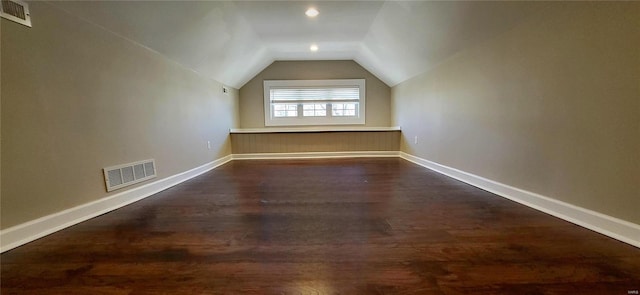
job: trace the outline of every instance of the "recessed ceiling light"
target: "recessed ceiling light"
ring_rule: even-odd
[[[319,48],[318,47],[316,44],[312,44],[310,47],[310,49],[313,53],[314,52],[318,51]]]
[[[319,13],[320,12],[316,9],[314,8],[310,8],[304,13],[309,17],[316,17]]]

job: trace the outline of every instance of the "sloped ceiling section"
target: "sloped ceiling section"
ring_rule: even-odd
[[[393,86],[431,68],[463,48],[511,28],[530,14],[541,9],[543,3],[527,2],[443,2],[417,1],[324,1],[314,2],[292,1],[52,1],[54,6],[158,52],[175,61],[204,75],[238,89],[275,60],[354,60],[389,85]],[[308,7],[316,7],[321,14],[315,18],[308,18],[303,14]],[[313,52],[309,51],[310,44],[317,44],[320,50]]]
[[[233,2],[193,1],[56,1],[52,4],[72,14],[149,48],[201,74],[233,87],[238,88],[267,66],[273,62],[273,57],[254,30],[250,23],[246,21]]]
[[[542,10],[546,4],[531,2],[434,1],[430,2],[412,1],[389,1],[384,4],[366,36],[362,41],[360,50],[356,54],[355,60],[390,86],[393,86],[430,69],[462,49],[512,28],[532,13]]]

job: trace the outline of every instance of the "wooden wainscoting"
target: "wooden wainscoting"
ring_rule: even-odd
[[[400,130],[388,130],[386,131],[359,131],[295,132],[257,133],[231,133],[232,150],[232,154],[275,153],[331,152],[360,151],[400,151]]]

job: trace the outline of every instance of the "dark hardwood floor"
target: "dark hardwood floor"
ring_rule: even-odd
[[[366,158],[368,159],[234,161],[201,176],[146,199],[35,241],[0,255],[2,294],[628,294],[640,289],[640,249],[631,246],[526,207],[396,158]]]

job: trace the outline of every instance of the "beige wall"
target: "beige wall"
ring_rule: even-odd
[[[527,20],[509,32],[459,53],[431,71],[400,84],[392,89],[393,123],[403,127],[402,151],[487,178],[639,224],[640,218],[640,89],[640,3],[556,3],[548,10]],[[418,145],[413,143],[414,135],[419,137]]]
[[[220,83],[203,77],[149,50],[63,12],[44,2],[29,2],[34,26],[30,28],[2,19],[1,84],[2,105],[1,124],[2,143],[1,158],[2,179],[1,220],[3,229],[110,195],[105,190],[102,172],[103,167],[155,157],[159,179],[185,171],[229,154],[231,150],[228,129],[237,126],[237,90],[232,90],[229,95],[222,94]],[[212,149],[207,149],[207,141],[212,141]]]
[[[1,154],[2,146],[2,129],[1,125],[2,119],[2,93],[1,89],[2,87],[0,82],[0,214],[1,214],[2,208],[1,199],[2,201],[2,170],[1,166],[2,160]],[[1,59],[2,52],[1,47],[2,49],[1,43],[2,45],[2,23],[0,20],[0,81],[2,80],[2,62],[1,64],[2,57]],[[0,219],[0,228],[1,230],[2,223]]]
[[[385,84],[354,61],[278,61],[273,63],[239,89],[240,101],[239,107],[240,119],[240,128],[264,128],[264,103],[263,80],[301,80],[324,79],[359,79],[364,78],[366,82],[366,124],[362,126],[373,127],[390,127],[390,88]]]
[[[381,131],[363,132],[360,131],[356,132],[319,132],[297,133],[244,133],[231,135],[232,143],[232,150],[234,154],[255,153],[285,153],[308,152],[331,152],[354,151],[398,151],[400,143],[400,131]]]

